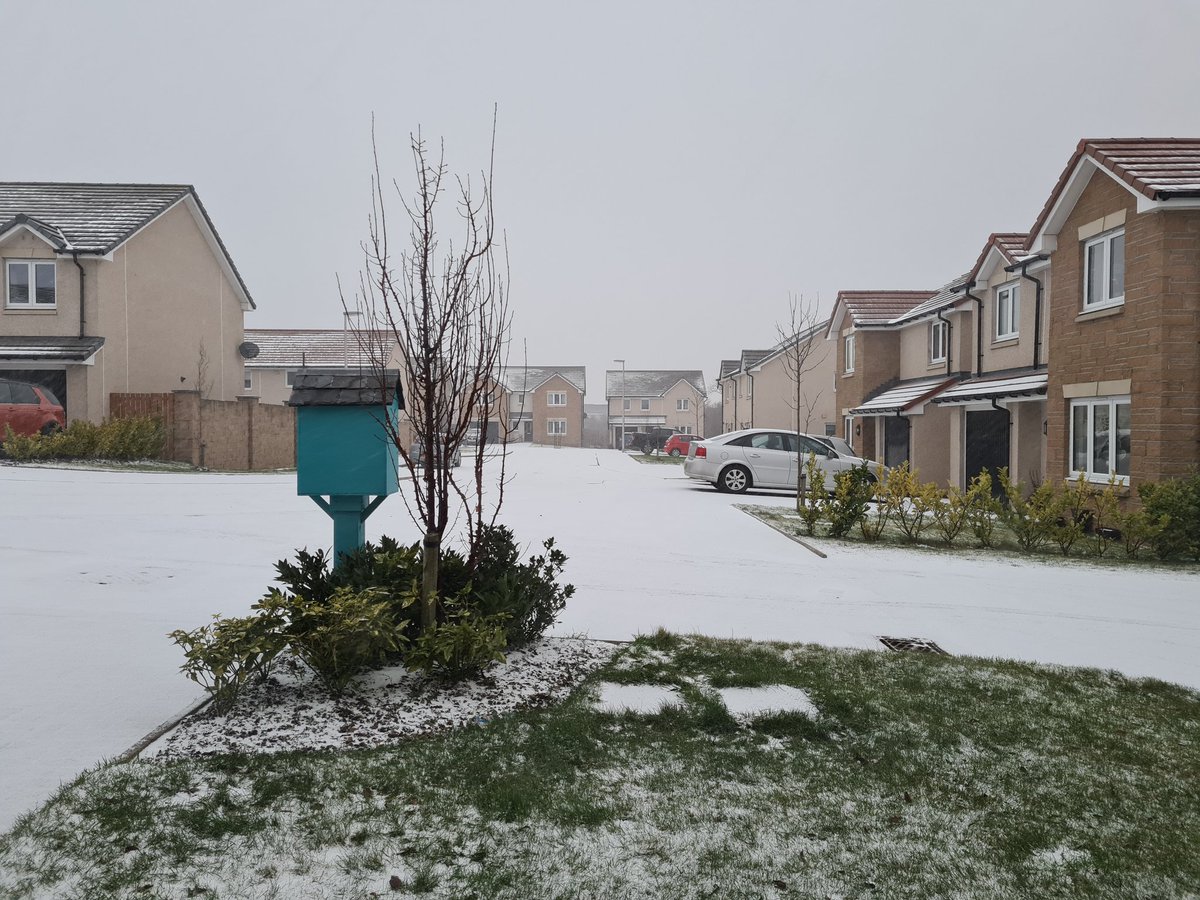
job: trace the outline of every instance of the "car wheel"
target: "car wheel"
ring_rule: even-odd
[[[678,458],[681,454],[681,451],[677,448],[670,451],[670,456]]]
[[[749,471],[744,466],[734,465],[724,470],[719,477],[717,485],[720,490],[731,493],[743,493],[752,485]]]

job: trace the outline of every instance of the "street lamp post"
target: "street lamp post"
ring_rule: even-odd
[[[625,408],[626,406],[626,372],[624,359],[614,359],[613,361],[621,364],[622,377],[621,382],[621,423],[618,449],[625,451],[624,437],[626,428]]]

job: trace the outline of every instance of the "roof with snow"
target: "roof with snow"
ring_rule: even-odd
[[[398,371],[387,370],[381,373],[327,372],[305,372],[296,375],[293,384],[293,392],[287,402],[288,406],[369,406],[390,404],[396,395],[400,394],[400,408],[404,406]]]
[[[739,371],[741,366],[740,359],[722,360],[720,364],[719,375],[719,379],[725,378]]]
[[[47,361],[76,362],[86,361],[99,351],[105,342],[104,337],[10,336],[0,336],[0,361],[9,362]]]
[[[935,296],[936,291],[903,291],[885,290],[883,291],[839,291],[834,306],[841,306],[855,326],[884,325],[906,313],[917,305]]]
[[[707,395],[703,373],[698,370],[618,370],[606,371],[606,397],[654,397],[663,396],[680,381],[684,381],[694,388],[702,397]]]
[[[943,390],[957,381],[956,377],[942,376],[918,379],[894,385],[879,392],[848,413],[853,416],[872,416],[915,411]]]
[[[932,402],[936,404],[946,404],[965,403],[1009,397],[1043,397],[1047,394],[1048,375],[1045,371],[1038,373],[1031,373],[998,377],[985,377],[966,380],[950,387],[934,398]]]
[[[886,324],[893,325],[898,325],[935,315],[939,312],[944,311],[961,301],[964,295],[964,291],[972,279],[970,272],[961,275],[944,285],[932,297],[918,304],[899,316],[891,320]]]
[[[540,367],[528,366],[526,367],[506,367],[501,374],[501,380],[508,391],[515,393],[522,393],[534,390],[556,375],[566,380],[582,394],[586,392],[586,372],[583,366],[568,366],[564,367],[548,366]]]
[[[95,255],[107,255],[160,215],[181,201],[190,198],[250,307],[254,304],[228,252],[193,187],[185,184],[118,184],[39,182],[0,182],[0,237],[17,228],[28,228],[59,251]]]
[[[247,368],[310,368],[369,367],[374,361],[390,362],[396,343],[395,336],[389,331],[358,332],[354,330],[332,329],[245,329],[244,338],[259,348],[258,356],[244,361]]]

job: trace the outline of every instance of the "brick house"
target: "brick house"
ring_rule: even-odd
[[[837,434],[837,421],[834,392],[835,354],[829,342],[825,340],[826,321],[803,330],[796,338],[780,343],[768,351],[744,350],[739,360],[722,360],[718,380],[722,401],[722,426],[725,432],[748,427],[770,427],[797,430],[821,434]],[[794,350],[798,341],[802,358],[799,402],[800,408],[799,423],[796,414],[797,394],[792,369],[795,363]]]
[[[680,433],[701,434],[704,422],[704,406],[707,395],[703,373],[699,370],[618,370],[606,371],[606,397],[608,404],[608,421],[611,446],[620,448],[623,443],[623,434],[646,430],[653,427],[664,427]]]
[[[508,367],[501,376],[506,402],[510,440],[581,448],[584,444],[586,373],[583,366],[561,367]]]
[[[193,186],[188,185],[37,183],[0,183],[0,255],[3,259],[5,297],[0,316],[0,376],[41,383],[59,395],[70,419],[102,420],[108,414],[110,393],[164,393],[182,389],[201,390],[207,399],[233,400],[243,388],[243,315],[255,305]]]
[[[1200,464],[1200,140],[1192,139],[1081,140],[1032,227],[1028,251],[1044,260],[1050,276],[1046,306],[1048,317],[1047,476],[1067,479],[1079,473],[1098,483],[1113,477],[1128,485],[1186,475]]]

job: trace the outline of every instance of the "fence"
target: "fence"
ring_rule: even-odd
[[[223,401],[202,399],[196,391],[177,391],[167,394],[130,394],[114,393],[110,395],[110,417],[156,416],[163,420],[167,435],[164,457],[202,467],[216,469],[255,471],[295,467],[295,412],[291,407],[260,404],[254,397]]]

